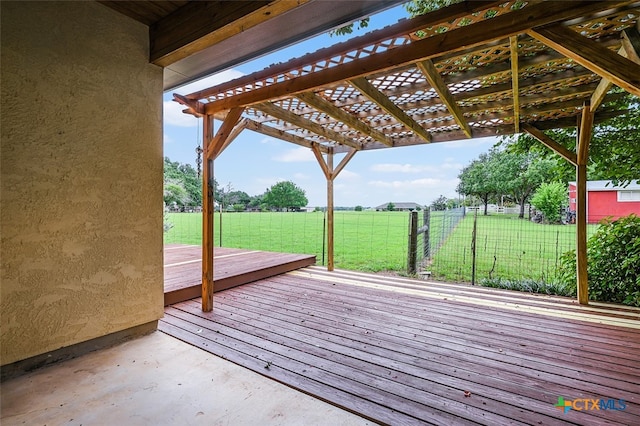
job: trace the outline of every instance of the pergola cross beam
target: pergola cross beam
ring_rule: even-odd
[[[378,105],[399,122],[403,124],[415,134],[422,138],[427,143],[431,141],[431,135],[417,122],[404,111],[394,103],[365,78],[361,77],[355,79],[349,80],[349,83],[360,91],[363,95],[367,97],[373,102]]]

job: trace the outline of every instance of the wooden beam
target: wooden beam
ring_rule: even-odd
[[[580,304],[588,304],[588,283],[587,260],[587,168],[589,147],[593,126],[594,117],[589,104],[585,103],[579,123],[579,128],[577,136],[577,153],[576,180],[576,229],[577,239],[576,254],[577,288],[577,297]]]
[[[594,119],[594,115],[591,111],[589,103],[587,101],[583,106],[581,118],[579,124],[577,151],[577,161],[578,165],[587,165],[589,146],[592,133]]]
[[[389,146],[392,146],[392,141],[385,135],[381,132],[361,121],[351,114],[335,106],[330,102],[312,92],[304,92],[296,96],[307,104],[348,125],[352,128],[376,140]]]
[[[347,164],[354,156],[356,154],[357,150],[353,149],[350,149],[345,157],[343,157],[341,161],[335,169],[332,174],[332,178],[335,179],[344,168]]]
[[[214,180],[213,159],[205,157],[205,162],[203,170],[203,190],[202,192],[203,200],[202,257],[202,310],[206,312],[212,311],[213,307],[214,281],[214,256],[213,251],[214,243],[213,239],[214,231]],[[213,134],[214,120],[212,116],[205,116],[203,126],[203,144],[206,153],[209,149],[213,141]]]
[[[627,58],[640,65],[640,59],[639,55],[640,49],[640,34],[636,28],[629,28],[623,31],[622,45],[617,53],[623,57]],[[607,93],[613,84],[611,80],[603,78],[596,89],[595,89],[591,98],[591,110],[594,111],[598,109]]]
[[[150,26],[149,30],[150,46],[150,63],[164,67],[213,45],[219,42],[286,12],[309,0],[273,0],[270,1],[190,1],[176,11]]]
[[[472,133],[469,125],[465,118],[463,113],[458,105],[440,74],[431,60],[424,60],[426,61],[421,61],[416,64],[431,86],[435,90],[443,104],[445,105],[458,125],[469,139]]]
[[[227,140],[238,122],[245,108],[241,107],[232,109],[227,115],[221,126],[210,144],[205,149],[205,159],[215,159],[220,153],[227,143]]]
[[[245,117],[236,124],[225,141],[216,154],[214,159],[218,157],[239,135],[246,127],[248,121]]]
[[[577,165],[577,158],[576,154],[552,139],[534,126],[530,124],[522,124],[521,128],[539,141],[544,145],[574,165]]]
[[[326,138],[329,140],[358,149],[362,149],[362,144],[352,140],[330,129],[325,128],[321,125],[310,120],[304,118],[287,110],[281,108],[270,102],[266,102],[253,106],[256,108],[274,117],[305,129],[316,134]]]
[[[582,36],[574,31],[561,25],[556,25],[549,27],[535,28],[529,31],[530,35],[540,41],[597,74],[636,96],[640,96],[640,66],[632,61],[599,45],[594,41]]]
[[[322,153],[319,149],[318,144],[312,144],[311,147],[312,151],[314,154],[327,180],[331,180],[332,176],[332,170],[329,169],[326,162],[323,157]],[[354,148],[349,148],[352,149]]]
[[[636,28],[629,28],[624,30],[622,34],[622,48],[624,48],[627,58],[640,65],[640,20],[636,20]]]
[[[511,36],[510,39],[511,72],[512,78],[513,115],[513,120],[515,133],[520,133],[520,114],[519,91],[519,72],[518,49],[518,36]]]
[[[311,148],[315,143],[300,137],[270,126],[264,125],[253,120],[247,119],[245,127],[248,129],[264,135],[309,148]],[[317,148],[324,153],[328,152],[328,148],[321,145],[317,145]]]
[[[397,120],[406,126],[407,128],[427,142],[431,142],[431,136],[421,125],[414,120],[405,112],[401,108],[396,105],[364,77],[349,80],[349,83],[360,91],[364,95],[379,106]]]
[[[329,68],[258,88],[206,104],[207,114],[237,106],[249,105],[307,91],[340,81],[353,79],[377,72],[435,57],[451,52],[482,44],[514,35],[534,27],[577,17],[631,3],[627,1],[612,1],[604,2],[582,1],[564,2],[560,1],[537,4],[461,28],[432,36]],[[326,52],[325,57],[332,57],[331,52]]]
[[[327,271],[334,271],[334,191],[333,178],[328,178],[327,181]],[[333,172],[333,153],[332,151],[327,154],[327,167],[330,172],[330,176]]]
[[[324,59],[328,57],[345,54],[367,45],[372,45],[392,38],[401,37],[432,26],[466,16],[472,13],[481,11],[500,4],[505,0],[477,1],[462,2],[410,19],[403,20],[395,25],[383,28],[365,35],[351,38],[347,41],[336,44],[330,48],[326,48],[283,63],[275,64],[261,71],[256,72],[219,85],[188,94],[187,97],[191,99],[202,99],[217,95],[231,89],[244,86],[266,78],[282,74],[294,68],[304,66]]]
[[[179,94],[173,92],[173,100],[178,103],[187,107],[187,111],[183,110],[183,112],[188,113],[197,117],[201,117],[204,116],[204,104],[197,100],[193,100]]]

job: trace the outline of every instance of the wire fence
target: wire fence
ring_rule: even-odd
[[[576,233],[575,224],[553,225],[537,223],[527,219],[520,219],[514,214],[494,213],[487,216],[460,208],[446,211],[420,212],[420,225],[424,223],[423,215],[428,214],[428,231],[419,235],[417,254],[418,272],[438,280],[461,282],[470,282],[484,279],[531,280],[547,281],[553,279],[563,253],[575,248]],[[410,236],[410,212],[336,211],[334,215],[334,261],[337,268],[375,272],[387,271],[400,274],[407,274]],[[218,246],[315,255],[318,264],[326,264],[326,215],[322,212],[215,212],[214,243]],[[165,234],[165,243],[195,244],[200,245],[202,241],[202,215],[198,213],[165,213],[165,221],[170,229]],[[587,226],[589,235],[594,232],[597,225],[592,224]]]

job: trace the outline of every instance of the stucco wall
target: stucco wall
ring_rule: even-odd
[[[0,153],[1,285],[1,365],[158,319],[162,315],[163,295],[162,238],[162,69],[148,63],[148,28],[95,2],[1,2],[1,149]]]

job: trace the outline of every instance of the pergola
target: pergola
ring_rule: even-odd
[[[586,241],[586,169],[593,124],[627,112],[613,108],[608,102],[620,96],[613,85],[640,97],[640,2],[624,1],[465,1],[350,40],[186,96],[174,95],[174,99],[188,108],[184,111],[204,118],[203,241],[202,309],[209,312],[213,306],[213,161],[244,128],[312,149],[326,178],[328,214],[328,271],[334,269],[333,214],[333,181],[358,151],[408,146],[527,132],[575,166],[577,186],[577,297],[580,304],[588,304]],[[576,153],[545,135],[544,130],[577,126]],[[214,119],[223,121],[214,133]],[[334,162],[335,155],[343,154],[337,166]]]

